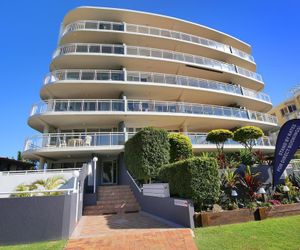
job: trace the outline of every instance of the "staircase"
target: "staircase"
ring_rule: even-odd
[[[125,185],[120,185],[116,186],[101,186],[97,188],[97,205],[88,206],[84,207],[83,215],[99,215],[114,214],[127,213],[138,212],[140,209],[139,205],[132,192],[129,186]]]

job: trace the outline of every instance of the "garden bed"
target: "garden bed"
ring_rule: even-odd
[[[231,210],[220,212],[205,212],[195,213],[194,219],[195,221],[195,226],[198,227],[216,226],[221,225],[237,223],[244,222],[253,221],[255,220],[254,211],[249,209],[237,209],[235,210]]]
[[[269,207],[261,207],[257,209],[253,210],[249,209],[239,209],[227,211],[219,212],[205,212],[195,213],[194,218],[196,228],[197,227],[202,227],[215,226],[229,224],[240,223],[250,221],[259,220],[263,220],[269,218],[280,217],[294,215],[300,215],[300,203],[293,204],[289,204],[277,206]]]
[[[277,206],[268,207],[264,207],[258,208],[258,211],[260,220],[266,219],[269,218],[280,217],[294,215],[300,215],[300,203],[297,203],[293,204],[289,204]]]

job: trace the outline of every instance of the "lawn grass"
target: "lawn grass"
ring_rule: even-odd
[[[0,246],[0,250],[62,250],[66,244],[66,242],[65,240],[61,240],[59,241],[55,241],[41,242],[29,244],[25,244],[8,246]]]
[[[195,240],[199,249],[204,250],[224,250],[228,249],[233,250],[280,250],[300,250],[300,216],[290,216],[281,218],[269,219],[261,221],[256,221],[238,224],[227,225],[195,229]]]

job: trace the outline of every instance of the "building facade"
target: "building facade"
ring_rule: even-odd
[[[300,84],[290,90],[290,97],[286,100],[278,105],[272,108],[268,113],[272,115],[277,117],[279,125],[281,126],[287,121],[293,119],[300,119]]]
[[[170,17],[142,12],[118,9],[89,7],[81,7],[69,12],[65,17],[62,24],[57,48],[54,53],[50,66],[50,72],[45,78],[40,94],[42,102],[33,105],[28,122],[30,126],[42,134],[26,139],[23,157],[30,159],[38,159],[42,168],[46,162],[48,168],[58,168],[79,167],[91,161],[94,156],[98,157],[99,176],[97,180],[99,184],[114,184],[118,182],[118,155],[123,152],[125,141],[142,128],[148,126],[163,128],[169,131],[185,133],[192,141],[194,153],[216,150],[215,145],[206,142],[206,133],[213,129],[223,128],[232,129],[247,125],[253,125],[262,128],[267,136],[270,131],[278,129],[277,118],[267,113],[272,107],[270,97],[262,92],[264,85],[262,78],[256,71],[256,65],[251,53],[251,46],[229,35],[201,25]],[[265,137],[257,141],[256,148],[271,153],[275,148],[269,138]],[[242,146],[230,140],[224,149],[228,151],[239,150]]]

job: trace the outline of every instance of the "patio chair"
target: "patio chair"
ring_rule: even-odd
[[[91,146],[92,138],[92,136],[88,135],[85,137],[84,145],[87,146]]]

